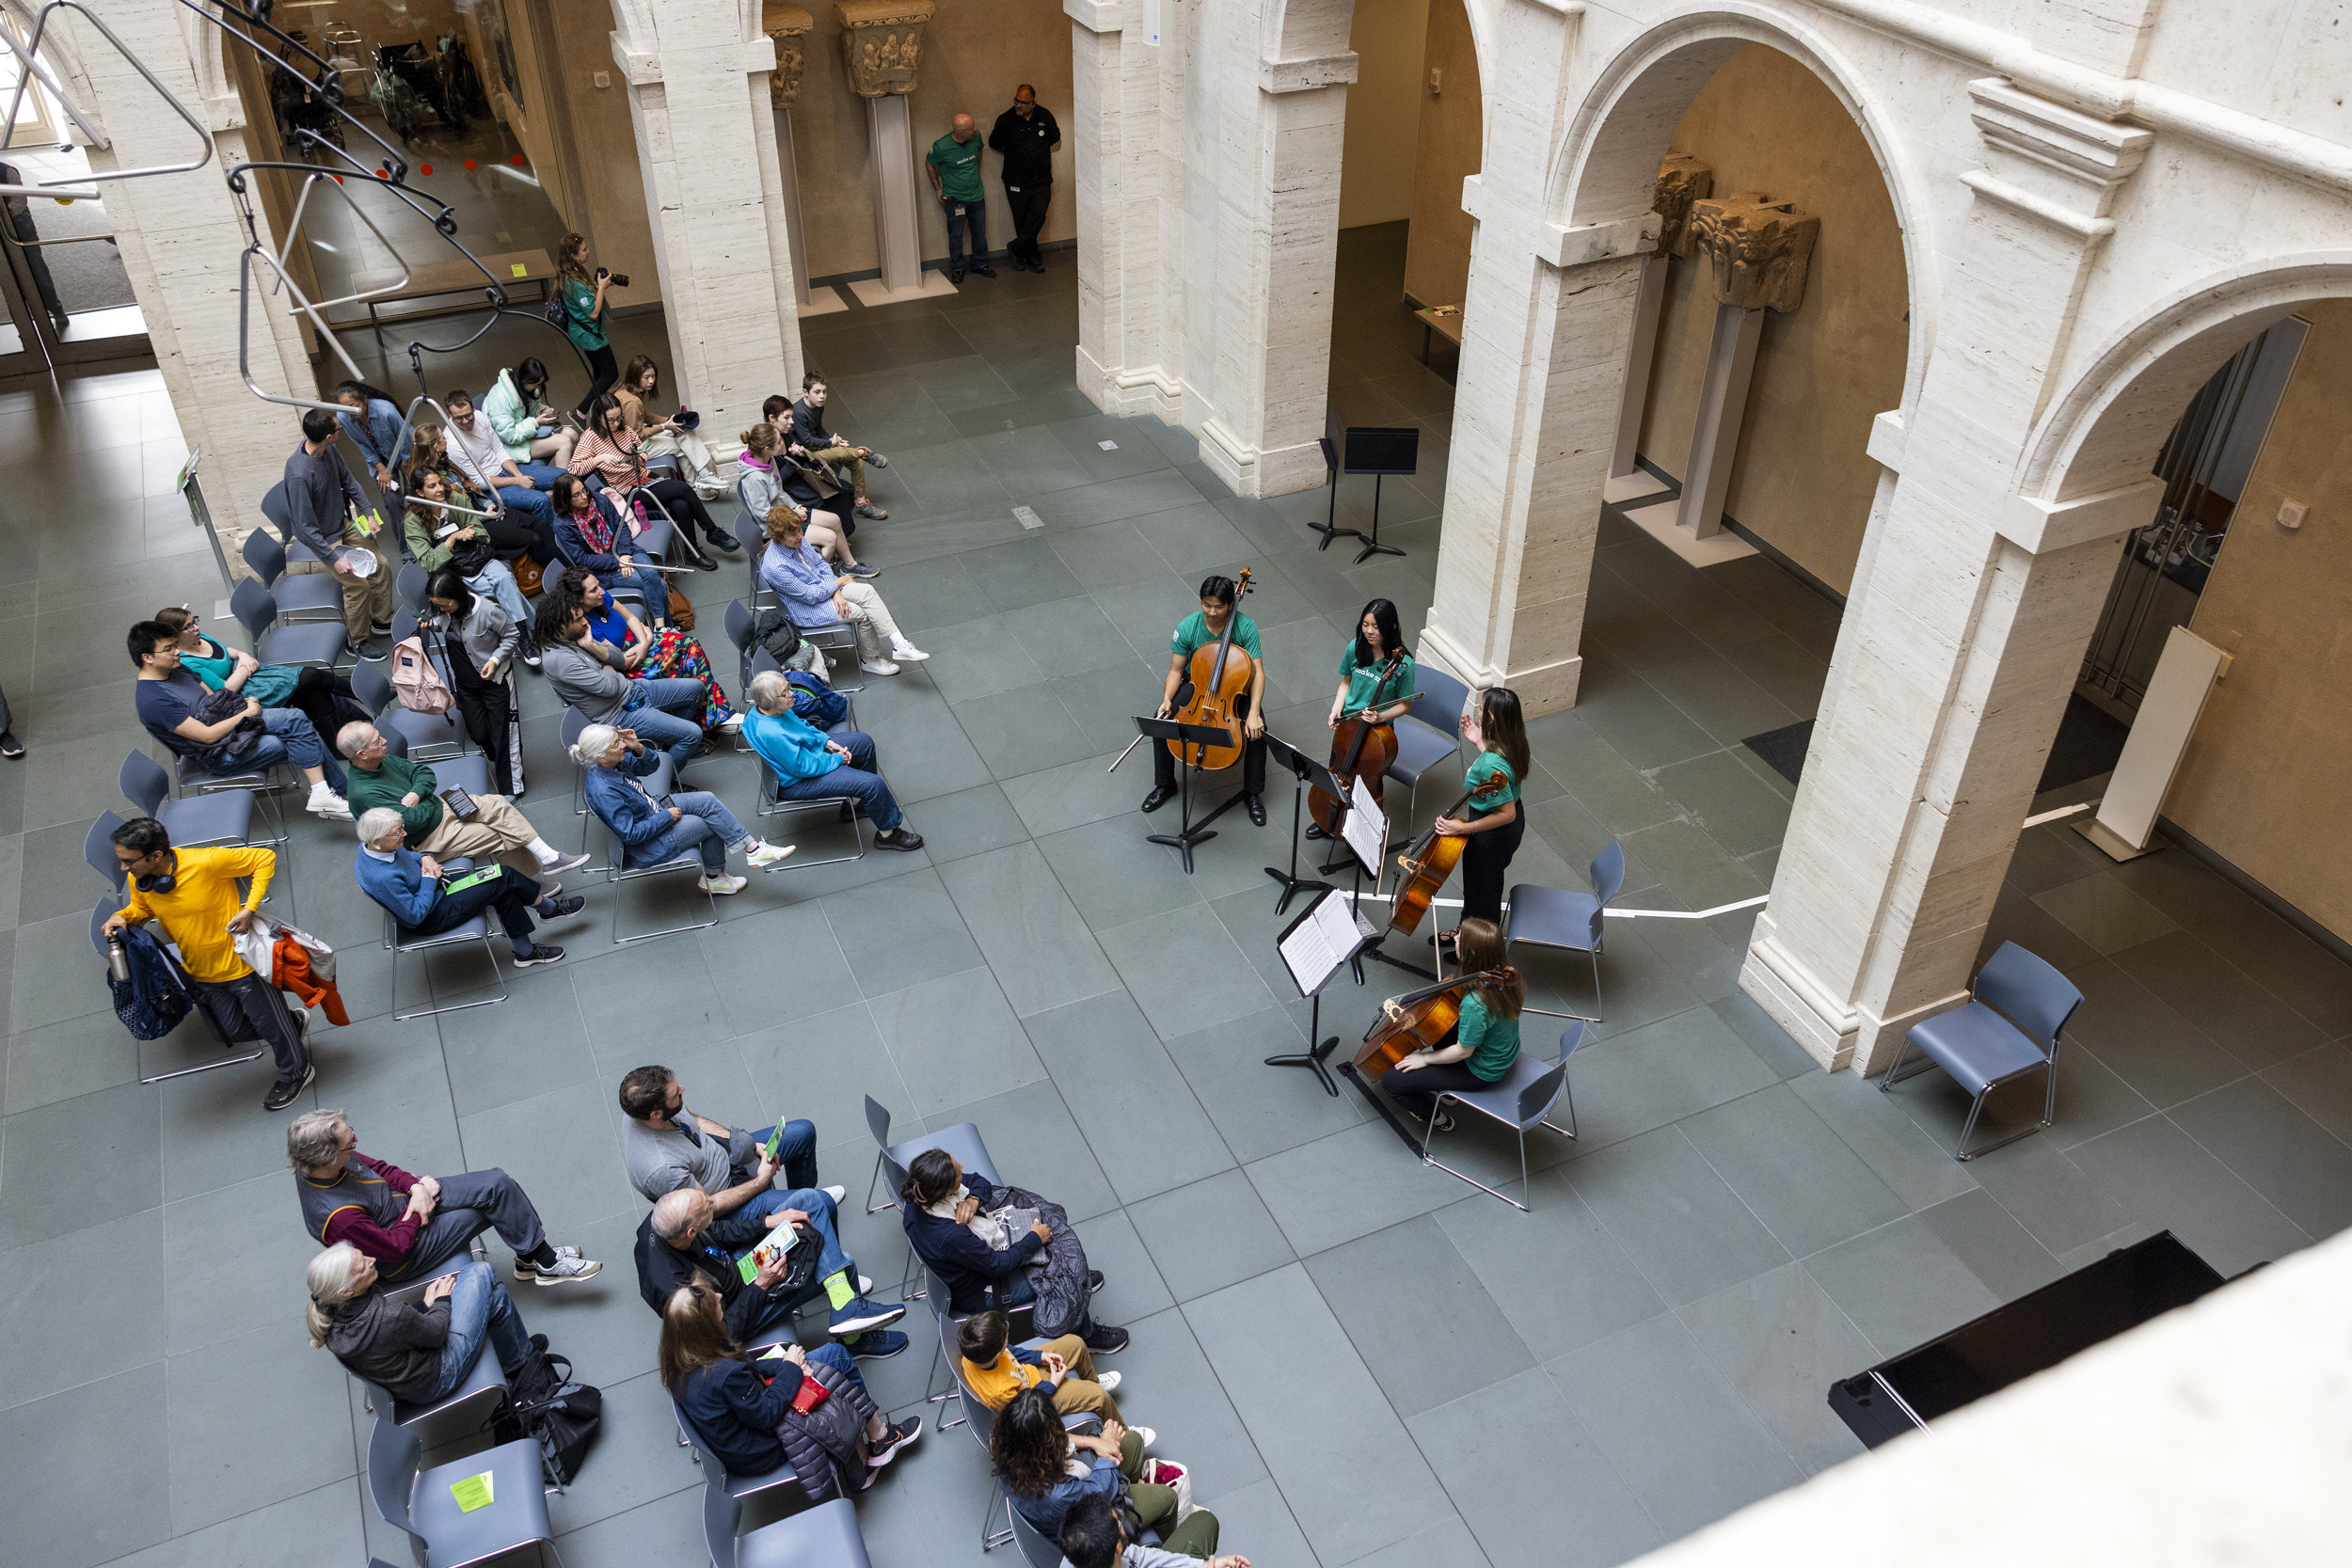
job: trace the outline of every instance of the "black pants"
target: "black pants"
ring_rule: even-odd
[[[1393,1100],[1425,1117],[1438,1109],[1436,1096],[1444,1092],[1470,1092],[1493,1086],[1473,1076],[1465,1061],[1433,1065],[1412,1069],[1392,1069],[1381,1079],[1381,1087]],[[1457,1033],[1450,1029],[1438,1043],[1439,1050],[1455,1043]]]
[[[1032,184],[1025,184],[1018,191],[1008,190],[1008,199],[1014,234],[1007,248],[1013,260],[1035,266],[1042,264],[1037,238],[1045,224],[1052,193],[1052,185],[1050,180]]]
[[[292,1084],[301,1077],[308,1060],[299,1035],[291,1025],[291,1016],[263,977],[250,973],[240,978],[225,982],[192,981],[196,1001],[223,1042],[231,1045],[251,1039],[269,1045],[276,1058],[278,1085]]]
[[[1248,795],[1262,795],[1264,788],[1267,751],[1264,739],[1263,736],[1246,743],[1243,759],[1243,790]],[[1177,789],[1176,760],[1166,743],[1155,741],[1151,746],[1153,762],[1155,787],[1170,790]],[[1191,699],[1194,689],[1188,680],[1180,685],[1175,700],[1175,708],[1180,711]],[[1246,691],[1237,701],[1236,711],[1246,719],[1249,711],[1250,697]]]
[[[511,690],[505,678],[485,682],[462,643],[452,647],[453,697],[468,732],[485,756],[494,792],[510,792],[513,786],[512,757]]]
[[[687,544],[695,545],[697,526],[706,539],[722,531],[709,515],[701,499],[685,481],[675,478],[657,478],[640,487],[660,501]]]
[[[301,670],[291,696],[281,705],[303,712],[324,741],[330,746],[343,723],[372,718],[355,700],[345,676],[318,667],[306,667]]]
[[[1462,861],[1463,899],[1462,916],[1500,923],[1507,869],[1524,836],[1526,818],[1524,802],[1519,802],[1515,818],[1508,826],[1469,835]]]
[[[613,352],[608,345],[584,351],[591,370],[592,379],[588,391],[575,410],[583,424],[589,423],[593,405],[597,397],[610,391],[618,380],[618,367]]]
[[[561,561],[551,523],[547,517],[510,507],[483,521],[497,558],[510,562],[528,552],[543,568],[552,567],[560,571]]]
[[[453,894],[443,894],[412,930],[419,934],[431,935],[448,931],[486,911],[493,911],[505,932],[521,952],[533,928],[532,908],[540,898],[539,882],[501,864],[498,878]]]

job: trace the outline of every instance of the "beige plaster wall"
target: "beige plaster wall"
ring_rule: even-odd
[[[1442,71],[1443,91],[1436,96],[1421,91],[1405,289],[1408,297],[1423,305],[1460,304],[1466,296],[1473,220],[1461,208],[1463,180],[1481,169],[1483,132],[1480,78],[1470,24],[1462,0],[1429,0],[1428,24],[1423,52],[1422,78],[1431,68]]]
[[[2352,428],[2344,415],[2344,388],[2352,384],[2352,302],[2332,301],[2304,312],[2312,326],[2191,625],[2193,632],[2235,656],[2227,676],[2215,688],[2165,806],[2165,816],[2340,937],[2352,941],[2352,840],[2340,827],[2352,814],[2352,732],[2344,718],[2352,702]],[[2280,504],[2290,498],[2310,506],[2305,526],[2291,533],[2276,526]]]
[[[1432,0],[1356,0],[1349,44],[1359,56],[1359,78],[1348,89],[1338,227],[1343,229],[1403,220],[1411,216],[1424,77],[1422,63]],[[1458,9],[1460,0],[1439,0]]]
[[[1730,59],[1693,101],[1670,145],[1712,166],[1717,195],[1760,190],[1798,204],[1822,220],[1804,300],[1797,312],[1767,314],[1725,509],[1734,519],[1842,594],[1850,589],[1880,469],[1865,452],[1872,419],[1900,404],[1906,349],[1907,280],[1900,230],[1888,191],[1860,130],[1828,88],[1795,59],[1755,44]],[[1695,258],[1672,266],[1640,448],[1643,457],[1679,479],[1685,467],[1715,311],[1708,262]]]

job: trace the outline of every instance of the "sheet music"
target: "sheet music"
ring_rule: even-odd
[[[1382,872],[1381,864],[1388,825],[1385,814],[1363,776],[1359,774],[1353,777],[1348,810],[1342,824],[1343,841],[1374,879],[1374,887],[1377,888]]]
[[[1343,895],[1327,891],[1277,945],[1290,974],[1302,995],[1311,995],[1320,990],[1355,952],[1364,938]]]

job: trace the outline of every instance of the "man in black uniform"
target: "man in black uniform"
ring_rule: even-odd
[[[1060,134],[1053,114],[1038,105],[1033,87],[1025,83],[1016,88],[1013,106],[997,118],[987,144],[1002,157],[1001,173],[1016,231],[1007,249],[1014,270],[1044,271],[1038,237],[1044,225],[1051,198],[1052,171],[1050,153],[1058,148]]]

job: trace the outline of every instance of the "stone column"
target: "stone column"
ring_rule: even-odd
[[[299,439],[299,411],[256,399],[239,373],[239,256],[248,240],[223,170],[248,156],[242,102],[223,69],[219,31],[182,10],[135,0],[90,0],[92,8],[207,129],[215,151],[212,161],[188,173],[103,182],[98,187],[185,444],[203,448],[201,481],[232,572],[246,575],[237,551],[246,534],[261,522],[260,503]],[[105,40],[67,11],[55,16],[43,46],[78,105],[105,134],[113,147],[88,149],[92,170],[185,159],[199,148],[198,135]],[[274,394],[315,396],[315,378],[282,294],[263,304],[271,274],[259,270],[247,359],[254,381]],[[257,191],[250,193],[265,242],[277,247]]]
[[[1667,486],[1639,466],[1637,450],[1653,365],[1669,269],[1673,257],[1690,257],[1694,249],[1690,219],[1692,203],[1712,194],[1712,167],[1688,155],[1670,153],[1661,163],[1651,207],[1662,223],[1657,251],[1644,261],[1631,339],[1629,346],[1615,436],[1603,499],[1617,506],[1666,493]]]
[[[2150,132],[2092,119],[1990,78],[1971,85],[1984,163],[1960,176],[1975,194],[1965,225],[1951,236],[1950,288],[1915,408],[1880,417],[1870,451],[1888,469],[1867,537],[1772,893],[1742,971],[1741,986],[1828,1068],[1882,1071],[1912,1023],[1959,1000],[2112,574],[2118,540],[2152,514],[2159,481],[2065,500],[2019,492],[2016,477],[2074,322],[2077,301],[2112,222],[2107,212],[2151,144]]]
[[[803,87],[806,36],[813,27],[813,17],[806,9],[776,0],[763,0],[763,27],[774,46],[776,65],[770,74],[771,103],[774,127],[778,187],[781,191],[780,214],[771,214],[771,229],[774,230],[774,216],[781,215],[794,282],[799,316],[807,317],[847,310],[847,304],[831,286],[815,292],[809,283],[791,111]]]
[[[765,395],[797,385],[803,361],[797,323],[797,293],[771,109],[774,44],[758,27],[758,8],[730,0],[613,0],[612,55],[625,81],[661,278],[661,292],[676,387],[703,414],[703,429],[715,455],[732,456],[734,433],[755,422]]]
[[[944,275],[927,275],[923,269],[917,211],[918,191],[929,184],[917,166],[922,151],[914,146],[907,99],[915,87],[927,26],[935,10],[932,0],[838,0],[834,10],[842,28],[850,86],[866,102],[875,181],[874,198],[881,277],[851,282],[851,290],[867,307],[955,291]]]
[[[1102,411],[1122,415],[1151,413],[1172,424],[1182,417],[1181,331],[1184,282],[1180,268],[1162,266],[1166,239],[1182,222],[1185,172],[1182,160],[1164,155],[1172,136],[1162,105],[1164,77],[1177,73],[1174,51],[1142,41],[1139,0],[1063,0],[1073,26],[1073,98],[1067,130],[1073,145],[1078,245],[1079,340],[1076,354],[1076,385]]]

